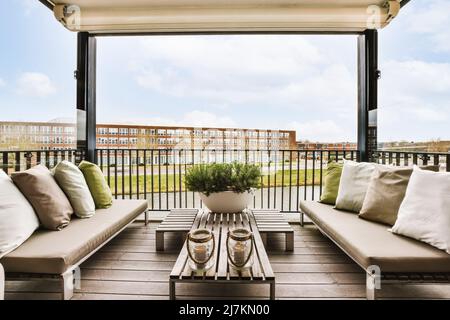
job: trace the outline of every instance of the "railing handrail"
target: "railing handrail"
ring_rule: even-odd
[[[413,151],[395,150],[377,150],[373,152],[376,153],[391,153],[410,154],[421,154],[434,155],[438,155],[443,156],[450,155],[450,151],[448,152],[438,152],[420,151]]]

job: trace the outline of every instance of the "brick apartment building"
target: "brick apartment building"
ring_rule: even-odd
[[[154,153],[153,160],[145,159],[146,163],[174,163],[174,154],[161,150],[186,149],[210,150],[202,155],[212,161],[217,155],[213,150],[229,150],[226,155],[225,161],[232,161],[235,155],[230,150],[293,150],[297,148],[295,131],[227,128],[208,128],[153,126],[110,124],[97,124],[97,149],[104,149],[100,160],[107,164],[108,158],[107,149],[117,149],[119,156],[119,161],[121,161],[122,150],[133,149],[141,149],[160,150]],[[76,148],[76,125],[72,123],[50,122],[0,122],[0,150],[67,150]],[[143,162],[143,159],[131,159],[132,162]],[[189,152],[188,161],[199,161],[192,158]],[[128,162],[128,156],[124,161]]]
[[[325,150],[350,151],[357,150],[357,144],[352,142],[348,142],[328,143],[308,142],[302,141],[298,141],[297,144],[298,149],[303,151],[314,150]]]
[[[297,148],[295,131],[281,131],[254,129],[175,127],[108,124],[97,124],[97,149],[179,149],[256,150],[293,150]],[[63,150],[76,148],[76,126],[72,123],[46,122],[0,122],[0,150]]]

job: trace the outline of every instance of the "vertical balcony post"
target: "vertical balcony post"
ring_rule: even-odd
[[[378,69],[378,34],[376,30],[366,30],[364,33],[358,36],[358,148],[360,152],[360,161],[371,161],[375,160],[373,156],[377,148],[377,119],[378,97],[378,80],[380,76],[380,72]]]
[[[77,69],[75,72],[75,76],[77,83],[77,96],[76,100],[77,106],[77,149],[83,150],[87,161],[95,161],[96,133],[96,38],[85,31],[78,33],[77,50]]]

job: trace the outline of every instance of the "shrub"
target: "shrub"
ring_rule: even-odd
[[[185,184],[188,190],[203,193],[208,196],[212,193],[231,191],[238,193],[243,193],[256,188],[260,188],[261,172],[260,168],[256,165],[235,163],[229,164],[215,164],[197,165],[189,169],[188,170],[185,175]]]

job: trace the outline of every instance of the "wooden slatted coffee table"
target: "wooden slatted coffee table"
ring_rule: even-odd
[[[169,232],[176,233],[182,233],[187,234],[191,229],[198,212],[198,209],[173,209],[156,229],[156,251],[164,251],[164,235]]]
[[[213,259],[214,263],[213,267],[206,271],[196,272],[191,269],[188,262],[188,255],[185,243],[170,275],[169,283],[170,299],[173,300],[176,298],[176,283],[196,283],[200,284],[207,283],[240,284],[268,284],[270,289],[269,294],[270,299],[275,299],[275,277],[253,214],[250,210],[237,214],[213,214],[206,210],[199,210],[191,229],[206,228],[210,230],[214,233],[216,240],[216,248]],[[228,260],[226,245],[227,234],[229,229],[239,228],[243,227],[249,229],[253,232],[254,238],[254,249],[253,256],[254,262],[251,268],[243,272],[237,271],[229,265]]]
[[[267,238],[268,234],[276,234],[280,233],[285,234],[285,251],[294,251],[294,230],[286,220],[281,212],[276,210],[259,210],[253,209],[252,212],[255,218],[257,226],[262,238],[263,242],[266,247],[267,243]]]

